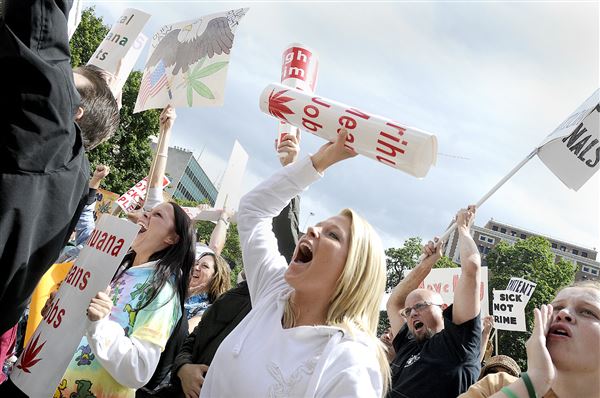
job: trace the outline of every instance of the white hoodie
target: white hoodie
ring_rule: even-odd
[[[285,305],[293,289],[283,279],[288,264],[278,251],[276,239],[272,231],[272,218],[278,214],[292,198],[322,176],[313,167],[309,157],[284,168],[242,198],[238,214],[238,226],[245,268],[253,309],[220,345],[207,374],[200,395],[206,397],[381,397],[383,385],[375,347],[365,335],[360,333],[350,337],[341,328],[325,326],[303,326],[284,329],[281,322]]]

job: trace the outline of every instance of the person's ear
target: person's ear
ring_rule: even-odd
[[[176,234],[171,234],[166,238],[165,242],[170,245],[173,245],[179,242],[180,237]]]
[[[84,109],[80,106],[78,107],[77,108],[74,116],[74,120],[76,121],[80,120],[84,113]]]

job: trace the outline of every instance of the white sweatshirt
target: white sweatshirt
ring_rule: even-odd
[[[339,328],[326,326],[303,326],[284,329],[281,322],[285,305],[293,289],[283,279],[288,264],[278,251],[276,239],[272,231],[271,221],[285,206],[289,201],[321,176],[313,167],[309,157],[282,169],[245,196],[241,201],[238,216],[238,226],[247,280],[253,305],[253,309],[221,344],[211,364],[201,391],[202,397],[381,397],[383,385],[375,348],[362,333],[352,337]]]

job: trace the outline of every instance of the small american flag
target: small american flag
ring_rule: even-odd
[[[140,87],[139,96],[142,106],[148,98],[154,96],[166,85],[168,85],[167,77],[165,67],[162,59],[156,66],[154,70],[151,74],[145,74]],[[170,91],[169,96],[171,97]]]

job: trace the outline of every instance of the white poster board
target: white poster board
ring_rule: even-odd
[[[516,277],[512,277],[508,283],[506,290],[507,290],[522,294],[525,298],[525,303],[528,303],[537,285],[536,283],[520,278]]]
[[[434,135],[415,128],[406,126],[390,119],[370,114],[347,105],[292,88],[273,83],[265,88],[260,96],[259,104],[261,111],[289,124],[305,130],[329,141],[334,142],[341,129],[345,128],[349,133],[345,145],[361,154],[388,166],[401,170],[416,177],[424,177],[436,160],[437,152],[437,140]]]
[[[134,113],[149,109],[163,108],[170,104],[174,107],[222,106],[224,100],[225,84],[230,55],[233,45],[235,33],[240,21],[248,9],[244,8],[208,15],[196,19],[166,25],[162,27],[152,37],[150,52],[145,67],[139,93],[136,102]]]
[[[524,294],[518,293],[508,290],[494,290],[493,295],[493,307],[494,325],[496,329],[500,330],[519,331],[523,332],[527,331],[526,327],[525,312],[525,307],[528,299]]]
[[[237,210],[241,196],[242,182],[248,160],[248,154],[236,139],[228,163],[227,167],[222,180],[215,203],[214,208],[220,209],[225,208],[232,210]]]
[[[113,25],[105,38],[99,46],[88,62],[118,77],[121,69],[128,76],[135,61],[129,68],[125,68],[122,61],[127,55],[132,47],[136,60],[141,50],[138,38],[144,27],[151,15],[139,10],[132,8],[128,8],[124,12]]]
[[[221,216],[222,210],[213,209],[201,209],[197,207],[181,207],[192,221],[210,221],[217,222]]]
[[[117,199],[116,203],[120,207],[126,212],[130,212],[134,210],[145,200],[147,189],[147,177],[145,177]],[[167,187],[170,183],[170,181],[165,175],[163,178],[163,189]]]
[[[600,89],[597,89],[590,97],[545,139],[538,152],[538,156],[551,171],[568,187],[576,191],[584,185],[600,168]]]
[[[432,270],[429,274],[419,286],[419,288],[426,288],[440,294],[445,304],[452,304],[454,300],[454,292],[457,285],[461,272],[461,268],[437,268]],[[481,267],[481,280],[479,292],[479,296],[481,303],[481,313],[482,317],[489,314],[488,291],[488,267]],[[386,293],[381,309],[385,310],[385,304],[390,295]],[[405,275],[411,272],[411,270],[406,270]]]
[[[140,227],[130,222],[110,215],[105,215],[99,221],[57,293],[48,312],[32,336],[16,364],[11,375],[12,382],[31,398],[45,398],[52,397],[83,335],[86,322],[86,310],[91,300],[98,292],[106,289],[137,234]]]
[[[68,20],[67,24],[68,36],[69,40],[71,39],[81,21],[82,15],[83,0],[74,0],[68,15]]]

